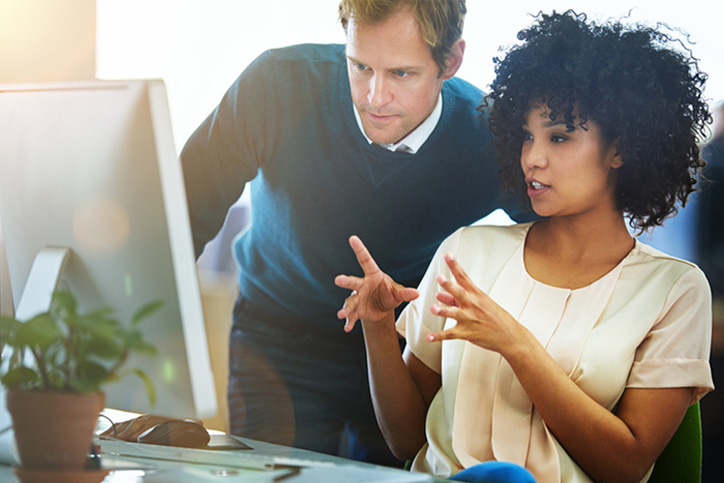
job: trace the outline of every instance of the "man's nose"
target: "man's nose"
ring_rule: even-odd
[[[381,108],[388,104],[392,99],[392,95],[389,84],[382,74],[376,74],[371,77],[369,86],[368,101],[370,105],[376,108]]]

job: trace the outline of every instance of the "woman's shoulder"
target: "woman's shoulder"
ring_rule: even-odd
[[[709,283],[703,271],[693,262],[673,256],[637,240],[635,248],[635,253],[630,257],[627,265],[632,269],[641,269],[658,278],[668,280],[672,283],[679,281],[683,281],[704,288],[709,289]]]

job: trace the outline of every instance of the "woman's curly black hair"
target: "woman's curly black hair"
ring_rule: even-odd
[[[522,127],[531,108],[543,105],[547,107],[551,120],[562,119],[570,131],[577,125],[585,130],[589,120],[596,123],[606,144],[614,143],[624,165],[617,170],[616,206],[629,217],[632,228],[641,231],[663,223],[666,217],[676,213],[678,201],[683,207],[694,188],[696,172],[705,165],[700,158],[698,142],[703,141],[711,115],[702,91],[707,76],[698,70],[697,60],[675,35],[642,25],[626,26],[616,20],[600,24],[587,20],[587,16],[569,10],[564,13],[538,14],[534,25],[518,33],[521,45],[510,48],[502,60],[496,58],[496,77],[480,110],[489,110],[490,127],[495,139],[501,171],[501,183],[518,193],[525,193],[525,182],[521,174],[520,157],[523,135]]]

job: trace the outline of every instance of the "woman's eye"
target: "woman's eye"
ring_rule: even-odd
[[[532,141],[533,139],[533,135],[527,132],[524,132],[523,135],[523,140],[524,142],[528,141]]]
[[[568,139],[564,136],[556,135],[552,135],[551,137],[551,141],[555,143],[561,143],[567,140]]]

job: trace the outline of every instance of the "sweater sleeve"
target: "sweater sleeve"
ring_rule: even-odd
[[[212,239],[223,225],[229,207],[239,199],[246,183],[255,177],[264,157],[265,144],[270,141],[264,136],[266,125],[274,121],[267,116],[270,96],[266,87],[268,78],[273,76],[269,69],[273,66],[272,52],[266,52],[249,65],[229,88],[218,105],[189,138],[180,155],[187,194],[195,252],[198,258],[206,243]]]

